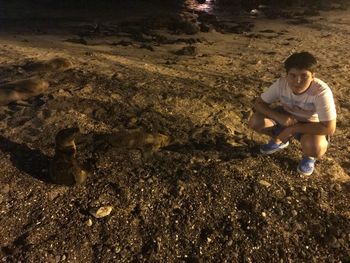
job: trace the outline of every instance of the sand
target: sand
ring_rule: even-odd
[[[189,35],[166,27],[168,10],[159,11],[163,16],[153,20],[151,31],[143,31],[141,17],[102,15],[94,18],[88,14],[77,18],[70,11],[62,18],[46,13],[39,19],[18,17],[18,13],[1,10],[3,25],[0,30],[0,71],[1,83],[36,77],[49,82],[49,89],[39,96],[0,107],[0,158],[2,166],[0,174],[0,226],[0,258],[4,262],[301,262],[350,262],[350,228],[349,181],[350,161],[348,141],[350,137],[349,68],[350,10],[321,11],[319,15],[269,19],[262,15],[254,17],[248,15],[234,16],[227,14],[218,17],[221,26],[213,30]],[[260,156],[257,149],[267,138],[250,131],[247,125],[254,99],[277,78],[284,73],[282,63],[293,51],[311,51],[318,59],[320,66],[316,76],[330,85],[335,96],[338,116],[337,129],[328,152],[317,164],[315,173],[308,178],[297,175],[296,166],[301,157],[300,144],[295,140],[285,151],[269,156]],[[72,187],[55,185],[48,179],[48,164],[54,153],[54,137],[60,129],[78,126],[84,134],[113,132],[124,129],[138,129],[165,134],[175,139],[177,144],[159,150],[146,162],[138,149],[113,149],[96,150],[91,141],[82,141],[77,146],[78,159],[90,166],[91,176],[84,185]],[[58,68],[38,69],[24,66],[31,62],[47,61],[54,58],[64,58],[71,62],[71,68]],[[112,213],[103,218],[92,218],[88,210],[104,206],[113,207]],[[186,10],[181,15],[197,19],[196,12]],[[180,50],[189,46],[194,47],[185,52]]]

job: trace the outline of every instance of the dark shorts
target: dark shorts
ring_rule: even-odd
[[[274,130],[273,131],[273,135],[276,136],[280,133],[282,132],[285,127],[277,123],[275,126]],[[296,133],[292,136],[299,141],[300,141],[303,134],[301,133]],[[331,137],[330,135],[326,135],[326,140],[327,140],[329,144],[330,142]]]

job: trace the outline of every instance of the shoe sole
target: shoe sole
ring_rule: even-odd
[[[285,144],[284,145],[277,148],[273,150],[268,151],[264,151],[264,150],[260,148],[260,152],[263,154],[269,155],[267,154],[272,154],[285,148],[289,146],[289,142]]]
[[[297,171],[301,174],[305,176],[307,176],[311,175],[314,171],[314,170],[309,173],[304,172],[300,170],[299,165],[297,168]]]

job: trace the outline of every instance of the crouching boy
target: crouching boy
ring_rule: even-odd
[[[313,173],[316,160],[326,153],[329,142],[329,137],[335,132],[336,126],[336,110],[332,92],[328,85],[321,80],[315,77],[315,69],[317,62],[314,56],[308,52],[293,53],[284,63],[286,75],[280,78],[267,89],[256,101],[254,106],[255,112],[249,121],[249,126],[257,132],[269,135],[271,139],[268,143],[260,146],[261,153],[266,154],[271,154],[285,148],[289,145],[289,140],[293,137],[300,140],[303,156],[297,168],[298,172],[308,176]]]

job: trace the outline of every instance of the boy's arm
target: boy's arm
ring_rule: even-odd
[[[266,116],[266,117],[274,120],[281,125],[287,127],[293,125],[297,123],[297,121],[292,115],[279,112],[270,108],[269,104],[265,102],[259,96],[255,102],[255,103],[254,107],[256,111]]]
[[[308,134],[319,135],[333,135],[335,131],[336,127],[336,119],[333,120],[320,122],[300,123],[298,123],[292,126],[290,126],[284,129],[277,137],[279,139],[284,142],[285,142],[296,133]]]

